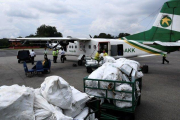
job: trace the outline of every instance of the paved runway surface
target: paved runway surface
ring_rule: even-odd
[[[162,64],[162,56],[155,56],[140,58],[130,58],[137,61],[141,64],[145,64],[149,65],[149,74],[144,74],[143,81],[142,93],[141,104],[136,110],[136,120],[180,120],[180,52],[178,51],[167,55],[167,59],[171,62],[168,64]],[[67,57],[68,61],[65,61],[65,63],[61,63],[58,57],[58,63],[52,63],[52,68],[50,74],[46,74],[39,76],[27,77],[25,76],[22,63],[18,64],[17,58],[16,56],[17,50],[4,50],[0,49],[0,86],[5,85],[11,85],[16,84],[28,86],[35,88],[39,88],[45,77],[52,75],[57,75],[63,77],[69,84],[82,91],[83,91],[83,77],[90,75],[86,71],[86,67],[82,66],[73,67],[72,64],[77,62],[77,57]],[[43,50],[39,49],[36,49],[37,56],[34,61],[43,60]],[[52,60],[51,50],[48,53],[48,57]],[[31,63],[27,63],[29,69],[32,67]]]

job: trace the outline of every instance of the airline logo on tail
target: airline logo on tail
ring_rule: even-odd
[[[169,16],[165,16],[161,19],[160,23],[162,27],[169,27],[171,25],[172,21],[172,20]]]

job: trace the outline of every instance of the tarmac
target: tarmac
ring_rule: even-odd
[[[137,107],[135,114],[136,120],[180,120],[180,52],[176,51],[167,55],[167,59],[171,62],[168,64],[162,64],[162,56],[140,57],[132,58],[130,59],[138,61],[141,65],[146,64],[149,66],[149,74],[144,74],[142,82],[143,82],[142,89],[141,101],[141,105]],[[81,91],[83,91],[83,77],[90,75],[86,71],[85,66],[72,67],[75,62],[77,65],[77,57],[67,56],[67,60],[64,64],[60,62],[60,55],[58,58],[57,63],[52,63],[51,68],[51,72],[48,74],[37,75],[30,77],[26,77],[23,67],[23,64],[18,62],[16,55],[17,55],[17,50],[0,49],[0,86],[5,85],[11,85],[15,84],[29,86],[27,87],[39,88],[44,80],[46,76],[56,75],[60,76],[65,79],[68,83],[76,88]],[[44,57],[43,54],[43,49],[34,49],[37,54],[35,58],[35,63],[40,60],[42,61]],[[52,55],[52,51],[48,51],[48,58],[52,60],[53,59]],[[32,68],[34,66],[30,63],[27,63],[28,68]]]

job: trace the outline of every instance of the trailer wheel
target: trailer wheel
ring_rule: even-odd
[[[141,97],[140,95],[137,103],[137,105],[138,107],[141,103]]]
[[[92,73],[92,68],[88,67],[87,66],[87,71],[88,73]]]
[[[143,73],[148,73],[148,65],[143,65],[142,70]]]
[[[125,120],[135,120],[135,116],[134,113],[130,113],[127,117],[127,115],[122,119]]]
[[[78,63],[79,66],[82,66],[82,60],[79,60]]]
[[[18,64],[19,63],[22,61],[18,60]]]

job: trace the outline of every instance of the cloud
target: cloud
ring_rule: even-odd
[[[44,24],[56,27],[58,31],[62,33],[64,37],[68,36],[79,37],[88,37],[90,33],[93,37],[93,35],[97,35],[102,32],[108,33],[115,36],[122,32],[135,33],[145,30],[147,25],[152,26],[154,19],[153,19],[157,9],[161,7],[166,0],[155,0],[157,1],[147,0],[142,1],[136,0],[110,0],[112,1],[106,0],[72,0],[37,0],[8,0],[0,2],[0,9],[1,7],[0,16],[1,20],[0,25],[1,26],[0,33],[0,38],[13,36],[16,37],[20,36],[24,37],[35,33],[37,28],[41,25]],[[154,12],[151,16],[150,14]],[[140,21],[143,20],[143,22]]]
[[[9,16],[12,17],[17,17],[31,19],[29,18],[36,19],[40,16],[37,14],[32,13],[29,11],[27,11],[23,9],[21,9],[11,10],[13,9],[9,10],[5,13]]]
[[[29,3],[32,8],[34,8],[39,11],[42,12],[57,14],[66,14],[73,13],[76,11],[74,10],[73,10],[69,7],[63,2],[55,0],[47,1],[45,2],[41,0],[37,1],[37,0],[33,2],[32,1],[30,2]]]

